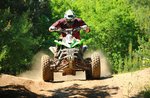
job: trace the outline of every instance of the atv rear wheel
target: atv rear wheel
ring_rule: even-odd
[[[92,69],[91,67],[92,73],[92,78],[95,79],[99,79],[101,74],[101,70],[100,59],[100,54],[97,52],[96,52],[92,54],[91,59],[91,65]]]
[[[51,70],[50,66],[52,63],[52,61],[51,61],[49,56],[47,55],[43,55],[41,59],[42,71],[43,80],[46,82],[53,81],[54,79],[54,73],[52,69]]]

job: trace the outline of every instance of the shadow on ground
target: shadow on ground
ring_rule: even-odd
[[[85,97],[90,98],[107,98],[105,97],[109,98],[111,94],[112,95],[118,94],[117,93],[119,88],[117,87],[111,87],[111,88],[106,85],[107,86],[99,86],[92,88],[80,88],[78,84],[73,84],[72,86],[59,89],[52,91],[53,90],[49,90],[49,92],[53,92],[52,98],[69,98],[67,97],[74,98],[87,98]],[[76,97],[76,95],[78,95],[81,97]]]
[[[43,98],[41,97],[45,98],[43,97],[44,96],[38,95],[30,91],[23,86],[19,85],[6,85],[8,86],[4,86],[0,87],[0,98]]]

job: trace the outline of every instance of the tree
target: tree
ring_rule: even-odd
[[[0,28],[1,33],[0,36],[1,42],[0,47],[1,45],[0,52],[0,60],[1,72],[6,73],[17,74],[23,71],[24,70],[29,69],[31,66],[31,61],[34,54],[42,47],[39,46],[43,46],[45,40],[42,40],[45,38],[42,36],[48,36],[45,34],[48,34],[48,23],[49,19],[48,16],[50,12],[49,13],[48,7],[49,7],[47,2],[49,1],[45,0],[39,1],[27,0],[29,1],[23,0],[14,0],[16,1],[8,0],[2,0],[2,2],[0,4],[0,14],[1,20],[0,24],[1,30]],[[47,38],[49,37],[44,37]]]

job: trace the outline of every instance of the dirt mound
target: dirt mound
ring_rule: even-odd
[[[0,80],[0,98],[10,98],[10,96],[14,98],[18,98],[22,97],[27,98],[41,98],[46,97],[59,98],[69,98],[67,97],[74,98],[95,98],[99,97],[104,98],[127,98],[131,97],[134,98],[135,96],[139,96],[138,94],[148,85],[150,84],[150,68],[147,68],[147,69],[135,72],[128,73],[117,75],[113,75],[112,77],[108,78],[104,78],[97,80],[88,80],[88,81],[84,79],[76,79],[64,81],[65,80],[59,80],[52,83],[43,82],[42,80],[38,80],[12,76],[10,75],[4,75],[6,74],[1,75]]]

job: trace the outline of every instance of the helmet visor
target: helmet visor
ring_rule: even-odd
[[[73,19],[75,17],[72,15],[68,15],[68,18]]]

